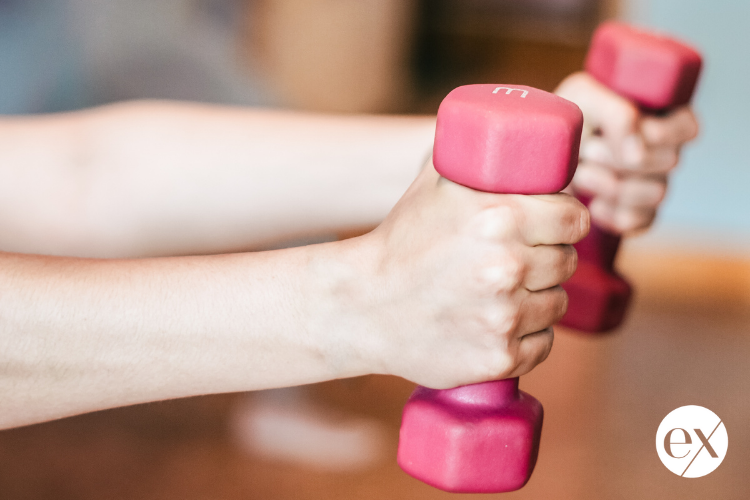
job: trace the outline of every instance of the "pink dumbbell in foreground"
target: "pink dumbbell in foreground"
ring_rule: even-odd
[[[601,25],[594,34],[585,65],[586,71],[606,86],[638,105],[645,112],[661,113],[688,103],[692,97],[702,65],[700,54],[689,46],[670,38],[642,31],[620,23],[609,22]],[[590,234],[575,246],[578,252],[579,262],[575,275],[563,285],[569,296],[568,312],[560,324],[586,332],[605,332],[619,326],[624,318],[631,294],[631,287],[614,269],[614,262],[621,238],[592,224]],[[581,201],[588,204],[588,200],[581,197]]]
[[[576,168],[583,118],[578,106],[555,95],[525,86],[471,85],[454,89],[443,101],[438,112],[433,161],[436,169],[441,175],[455,182],[478,190],[497,193],[532,194],[557,193],[569,183]],[[518,377],[444,390],[417,387],[404,408],[398,453],[398,463],[409,474],[433,486],[447,491],[484,493],[512,491],[522,487],[528,480],[536,463],[544,409],[536,399],[518,389]]]

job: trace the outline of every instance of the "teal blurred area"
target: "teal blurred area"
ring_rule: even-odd
[[[674,174],[669,194],[654,231],[640,239],[636,244],[681,245],[714,253],[735,253],[750,257],[750,120],[750,96],[747,89],[750,78],[750,60],[747,56],[750,46],[750,3],[742,0],[632,0],[626,3],[625,18],[638,24],[672,33],[694,44],[704,54],[705,66],[694,105],[701,121],[702,132],[697,141],[685,149],[682,163]]]
[[[0,114],[35,113],[70,110],[124,99],[147,98],[165,98],[247,105],[266,104],[273,100],[259,78],[237,63],[237,34],[246,2],[238,0],[161,0],[154,2],[147,0],[1,0],[0,8]]]

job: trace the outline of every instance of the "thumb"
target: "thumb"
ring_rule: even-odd
[[[556,88],[555,93],[577,104],[584,115],[584,142],[587,135],[595,134],[600,136],[609,147],[615,160],[623,166],[634,166],[641,162],[645,154],[645,144],[638,131],[641,114],[639,110],[633,103],[617,94],[599,82],[586,72],[579,72],[569,76]]]

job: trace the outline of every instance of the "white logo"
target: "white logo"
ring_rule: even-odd
[[[517,89],[506,87],[498,87],[493,90],[492,94],[497,94],[501,89],[506,90],[507,90],[506,95],[510,95],[514,90],[517,91],[522,92],[521,97],[521,98],[525,98],[528,93],[528,91],[527,90]]]
[[[719,417],[709,409],[699,406],[690,405],[678,408],[668,414],[661,423],[656,434],[656,446],[659,457],[665,466],[676,475],[689,478],[695,478],[704,476],[714,471],[722,462],[727,453],[728,443],[728,434],[725,426]]]

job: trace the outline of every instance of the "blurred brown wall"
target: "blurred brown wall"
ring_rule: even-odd
[[[303,2],[296,0],[258,0],[250,3],[247,13],[248,36],[245,42],[276,92],[285,104],[297,108],[324,111],[351,112],[381,112],[394,110],[408,95],[408,59],[413,32],[416,0],[317,0],[313,2]]]

